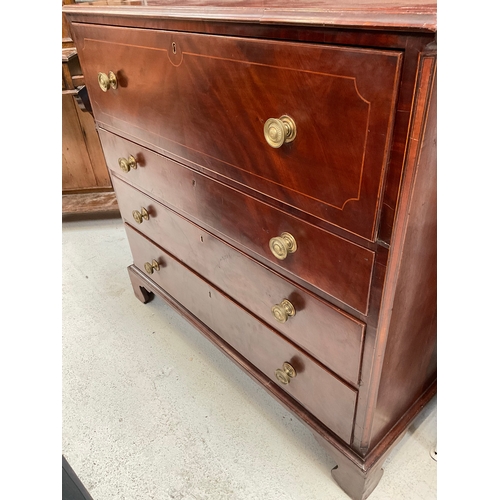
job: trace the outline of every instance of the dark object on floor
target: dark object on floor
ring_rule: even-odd
[[[93,500],[92,498],[63,455],[62,457],[62,500]]]

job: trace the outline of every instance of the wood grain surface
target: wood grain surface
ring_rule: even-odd
[[[136,297],[146,303],[156,294],[173,305],[287,407],[307,423],[333,456],[333,477],[354,500],[365,500],[381,478],[383,462],[422,407],[436,391],[436,6],[434,2],[386,1],[257,1],[166,1],[104,2],[66,8],[89,87],[103,145],[134,256],[129,272]],[[274,150],[266,143],[263,132],[265,120],[287,114],[298,126],[295,140]],[[294,235],[298,250],[280,261],[271,254],[269,240],[285,231]],[[299,374],[287,387],[273,381],[274,372],[285,360],[297,365]],[[285,298],[296,305],[296,315],[278,325],[269,309]],[[97,85],[97,73],[110,71],[118,76],[118,89],[102,92]],[[138,167],[126,173],[119,168],[118,158],[136,157]],[[148,277],[140,269],[154,257],[162,269]],[[138,225],[131,212],[146,208],[150,218]]]
[[[70,7],[64,8],[67,13],[80,14],[86,10],[101,16],[119,15],[125,17],[144,17],[156,19],[180,19],[283,24],[318,25],[380,29],[403,29],[417,31],[436,31],[437,23],[437,5],[435,0],[421,0],[417,2],[409,0],[355,0],[351,2],[347,0],[234,0],[221,1],[201,0],[152,0],[145,1],[129,0],[107,0],[94,2],[91,7],[86,6],[81,9]]]
[[[350,442],[356,401],[356,392],[326,370],[312,358],[254,317],[216,288],[192,272],[178,261],[138,233],[128,225],[125,225],[127,236],[130,244],[135,266],[140,269],[144,269],[144,263],[155,259],[160,264],[160,270],[152,272],[151,279],[239,352],[248,359],[260,370],[309,410],[345,442]],[[280,384],[275,377],[275,370],[282,367],[284,362],[290,362],[298,373],[287,385]]]
[[[368,307],[370,282],[375,254],[371,251],[303,221],[275,208],[137,145],[101,131],[100,134],[108,164],[115,175],[119,175],[163,203],[195,221],[204,228],[216,233],[227,241],[275,269],[321,290],[365,314]],[[292,233],[297,243],[297,251],[288,255],[285,260],[279,260],[270,252],[269,243],[271,238],[279,236],[284,232]],[[138,168],[122,175],[116,159],[122,156],[127,157],[130,153],[139,160]]]
[[[400,52],[243,39],[205,35],[76,25],[75,32],[85,41],[79,49],[79,57],[87,75],[93,75],[87,82],[96,120],[103,127],[108,126],[119,133],[126,133],[146,144],[156,144],[172,157],[190,161],[207,171],[211,171],[370,240],[374,239],[397,95],[401,58]],[[278,118],[287,114],[296,122],[297,136],[293,141],[278,148],[271,147],[264,138],[264,123],[270,118]],[[101,92],[97,82],[97,73],[113,71],[118,77],[118,89]]]
[[[281,276],[179,215],[151,199],[114,176],[113,181],[122,212],[122,216],[125,221],[249,310],[263,321],[297,344],[350,383],[357,386],[359,379],[359,372],[365,325],[360,321],[333,307],[306,290]],[[281,324],[274,317],[270,309],[284,299],[290,300],[296,310],[296,315]],[[138,224],[131,213],[146,206],[150,218]]]

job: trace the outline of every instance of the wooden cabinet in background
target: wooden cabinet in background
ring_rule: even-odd
[[[86,214],[99,212],[118,213],[116,198],[113,190],[93,116],[84,106],[79,95],[84,87],[84,80],[80,66],[76,49],[69,30],[67,21],[63,13],[62,28],[62,204],[63,215],[76,214]],[[63,0],[63,5],[75,3],[71,0]]]

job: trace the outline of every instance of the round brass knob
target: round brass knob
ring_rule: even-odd
[[[102,91],[106,92],[110,89],[108,88],[116,89],[118,85],[117,80],[117,79],[114,73],[110,71],[107,76],[105,73],[101,73],[103,72],[98,73],[98,79],[99,87],[100,87]]]
[[[128,159],[124,158],[119,158],[118,161],[120,167],[122,171],[127,172],[129,172],[131,168],[136,169],[137,169],[137,162],[133,155],[129,155]]]
[[[291,142],[295,139],[297,132],[295,123],[292,118],[286,115],[282,115],[279,119],[273,118],[269,118],[264,125],[264,136],[269,145],[274,148],[279,148],[285,143]]]
[[[158,271],[160,270],[160,266],[158,262],[156,260],[152,260],[152,263],[146,262],[144,265],[145,269],[148,274],[153,274],[154,270]]]
[[[271,309],[275,319],[281,323],[285,323],[289,317],[295,316],[296,312],[294,307],[292,303],[286,299],[285,299],[279,304],[274,305]]]
[[[279,237],[274,237],[270,239],[269,244],[271,251],[275,257],[281,260],[285,259],[289,253],[294,253],[297,249],[297,244],[294,238],[291,234],[287,232],[283,232]]]
[[[292,378],[296,377],[296,371],[290,363],[286,362],[283,364],[282,368],[278,368],[275,372],[275,374],[277,378],[281,383],[285,385],[290,383],[291,379]]]
[[[142,207],[141,210],[142,211],[134,210],[132,213],[134,219],[138,224],[142,224],[143,220],[149,220],[149,214],[146,208]]]

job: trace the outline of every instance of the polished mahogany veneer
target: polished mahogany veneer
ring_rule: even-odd
[[[278,42],[150,30],[79,25],[73,27],[77,36],[85,40],[79,56],[90,74],[111,70],[116,73],[119,88],[99,93],[97,78],[87,84],[95,97],[93,104],[96,120],[119,133],[125,131],[145,142],[159,146],[167,153],[194,163],[326,220],[369,239],[373,239],[379,199],[392,129],[402,56],[400,52]],[[267,144],[263,131],[266,120],[279,117],[289,115],[296,125],[296,138],[277,147]],[[300,51],[300,59],[294,57]]]
[[[293,276],[312,285],[363,313],[367,312],[371,275],[375,256],[374,252],[299,219],[197,172],[190,170],[179,164],[147,150],[119,139],[115,139],[121,146],[118,151],[108,147],[109,134],[102,132],[103,143],[110,168],[138,187],[204,226],[223,235],[241,248],[251,252]],[[297,250],[281,260],[273,255],[269,243],[272,237],[280,236],[284,232],[290,233],[296,240]],[[128,157],[131,152],[137,160],[137,167],[124,174],[119,170],[117,157]],[[121,156],[115,155],[121,150]],[[351,271],[354,266],[356,273]]]
[[[310,353],[317,359],[352,384],[358,385],[360,364],[365,327],[363,323],[267,268],[198,226],[190,222],[129,185],[113,177],[113,181],[124,219],[128,223],[241,304],[245,304],[251,312]],[[272,308],[286,298],[295,308],[295,315],[280,323],[273,315]],[[133,213],[146,208],[148,218],[135,220]]]
[[[357,392],[329,372],[312,358],[275,333],[217,289],[191,272],[171,256],[144,238],[129,226],[125,226],[136,268],[144,269],[144,263],[158,262],[158,270],[154,270],[150,278],[211,329],[219,331],[221,337],[248,359],[259,369],[271,378],[275,378],[274,372],[285,362],[290,362],[298,372],[292,382],[284,385],[284,389],[288,392],[316,417],[323,422],[345,442],[350,442]]]
[[[332,478],[355,500],[366,500],[381,478],[383,463],[417,414],[436,392],[436,6],[431,2],[356,0],[265,0],[253,1],[173,0],[114,2],[65,7],[79,54],[100,137],[133,256],[129,273],[134,294],[145,304],[156,295],[168,302],[309,427],[333,459]]]

